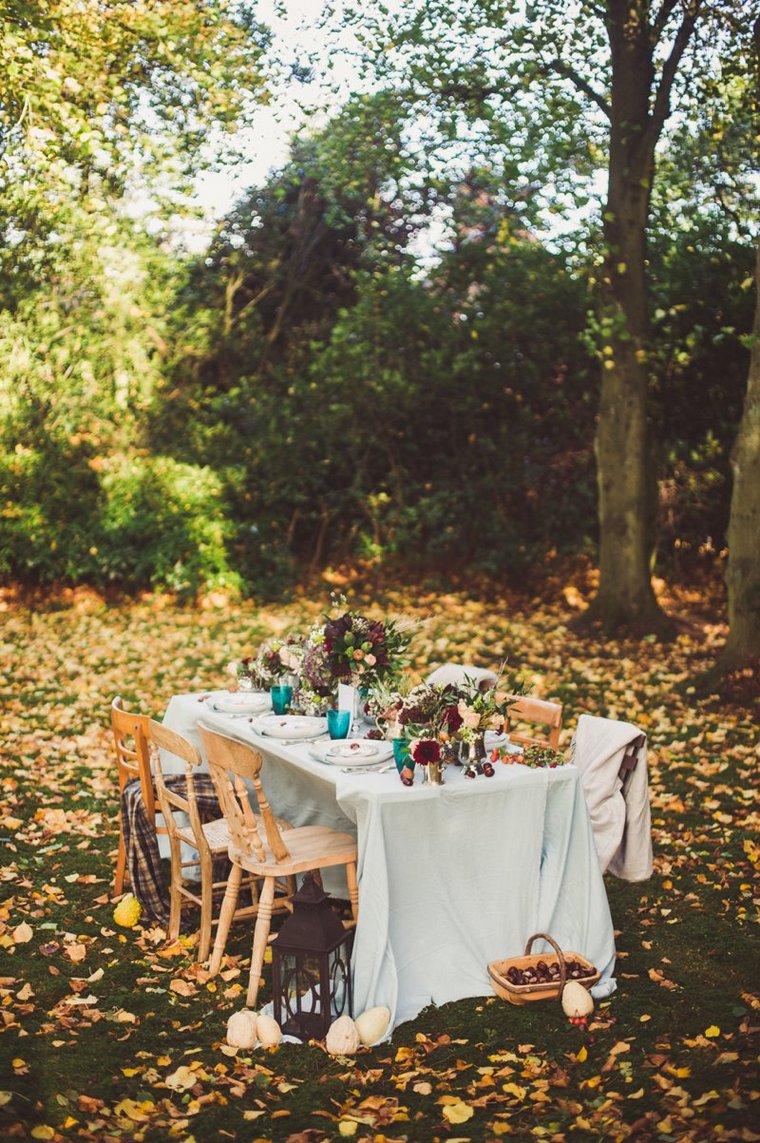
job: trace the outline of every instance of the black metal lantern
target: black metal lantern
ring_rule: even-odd
[[[295,1036],[303,1040],[324,1038],[333,1020],[343,1014],[353,1015],[353,1003],[350,959],[353,931],[347,930],[329,903],[329,899],[312,875],[307,873],[299,890],[292,898],[293,912],[286,918],[272,944],[272,963],[274,1016],[284,1033]]]

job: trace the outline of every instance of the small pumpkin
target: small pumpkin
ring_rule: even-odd
[[[386,1033],[390,1020],[390,1010],[382,1005],[368,1009],[356,1019],[355,1024],[361,1043],[365,1046],[370,1046],[379,1042]]]
[[[131,893],[124,896],[115,908],[113,916],[114,922],[123,927],[131,928],[139,921],[142,914],[142,907],[139,900]]]
[[[561,999],[563,1010],[571,1021],[580,1021],[585,1022],[587,1018],[594,1010],[594,1004],[593,999],[587,989],[577,981],[568,981],[564,987]]]
[[[228,1018],[226,1039],[229,1046],[247,1050],[257,1046],[257,1018],[255,1013],[246,1008],[233,1014]]]
[[[352,1055],[356,1053],[361,1043],[355,1022],[347,1014],[339,1017],[332,1023],[326,1035],[325,1044],[327,1051],[333,1055]]]
[[[268,1015],[259,1015],[257,1021],[256,1030],[259,1042],[262,1047],[273,1047],[279,1045],[282,1039],[282,1032],[280,1026],[274,1018]]]

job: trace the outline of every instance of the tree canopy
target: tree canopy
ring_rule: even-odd
[[[195,172],[212,158],[207,141],[243,128],[275,83],[270,34],[257,24],[255,6],[213,4],[5,5],[4,46],[13,67],[0,78],[0,223],[5,238],[0,296],[0,479],[5,527],[0,542],[0,575],[21,579],[250,592],[347,558],[435,575],[478,570],[516,581],[564,555],[594,559],[599,536],[594,439],[603,384],[629,345],[610,314],[604,278],[626,278],[602,204],[601,173],[609,166],[612,71],[608,25],[618,8],[581,3],[571,21],[563,4],[538,2],[527,21],[519,5],[471,0],[468,4],[340,5],[325,16],[358,38],[366,78],[331,113],[295,134],[287,162],[233,204],[202,253],[187,253],[175,239]],[[643,115],[662,117],[653,183],[646,185],[645,293],[634,362],[644,381],[647,493],[639,512],[662,569],[679,575],[724,553],[731,485],[729,455],[742,409],[753,307],[753,89],[749,4],[665,4],[656,10],[631,2],[658,36]],[[694,24],[670,80],[670,118],[656,99],[684,19]]]

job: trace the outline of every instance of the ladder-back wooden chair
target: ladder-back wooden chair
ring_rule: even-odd
[[[345,867],[354,924],[358,915],[357,844],[352,836],[321,825],[294,827],[283,836],[262,788],[261,779],[262,756],[253,746],[214,731],[200,724],[201,741],[231,835],[229,856],[233,866],[220,915],[210,967],[212,974],[218,972],[237,897],[238,886],[244,870],[263,879],[254,931],[247,1001],[248,1007],[255,1008],[266,945],[268,941],[276,883],[279,878],[341,865]],[[254,814],[249,791],[254,795],[260,815]]]
[[[146,812],[157,833],[167,833],[165,827],[156,826],[156,810],[148,738],[148,716],[130,712],[124,709],[121,697],[117,696],[112,701],[110,715],[117,759],[119,796],[129,781],[139,779]],[[114,883],[114,895],[123,893],[126,867],[126,854],[120,807],[118,849]]]
[[[220,895],[227,885],[227,880],[214,880],[214,862],[222,858],[227,859],[230,835],[227,823],[223,815],[203,822],[199,808],[197,788],[200,782],[208,786],[209,778],[206,773],[198,774],[204,761],[197,748],[183,736],[153,720],[149,720],[148,731],[158,803],[167,828],[171,859],[168,940],[176,940],[180,930],[182,906],[186,902],[199,906],[201,910],[197,960],[203,963],[208,957],[210,949],[215,894]],[[255,916],[258,909],[258,877],[246,876],[244,886],[250,891],[251,903],[235,907],[232,919],[241,920]],[[168,776],[163,772],[160,753],[162,749],[184,761],[183,775]],[[195,881],[188,882],[182,874],[195,866],[200,870],[200,885]],[[182,844],[195,850],[197,857],[182,857]],[[279,822],[280,829],[286,830],[291,828],[287,822]],[[286,887],[291,894],[296,890],[294,881]],[[278,902],[278,909],[286,907]]]
[[[514,701],[510,703],[507,729],[510,741],[523,746],[536,745],[558,750],[562,722],[563,704],[526,696],[516,696]]]

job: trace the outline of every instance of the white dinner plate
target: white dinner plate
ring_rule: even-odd
[[[373,766],[386,760],[392,756],[392,747],[390,743],[383,741],[363,739],[332,740],[315,743],[309,751],[315,760],[342,767],[356,767]]]
[[[210,709],[218,713],[248,715],[261,714],[271,708],[271,699],[263,692],[221,692],[211,698],[208,704]]]
[[[255,720],[252,724],[254,730],[264,736],[283,739],[305,739],[314,738],[327,732],[326,718],[298,715],[277,715],[271,714]]]

